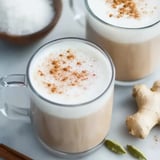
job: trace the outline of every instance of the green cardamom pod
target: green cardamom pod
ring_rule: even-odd
[[[127,151],[123,148],[125,147],[123,147],[119,144],[118,143],[107,139],[104,144],[105,144],[106,147],[113,152],[117,154],[125,154],[126,152]]]
[[[143,153],[138,149],[135,147],[131,145],[127,145],[127,149],[128,151],[131,155],[139,160],[147,160],[147,159]]]

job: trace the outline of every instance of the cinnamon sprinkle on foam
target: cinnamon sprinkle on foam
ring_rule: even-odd
[[[87,70],[84,69],[84,68],[76,70],[74,66],[72,66],[73,64],[78,67],[79,67],[85,63],[87,62],[83,61],[82,61],[78,59],[77,58],[75,53],[70,49],[67,50],[63,52],[65,53],[61,53],[56,57],[52,57],[52,59],[49,59],[48,62],[49,70],[48,70],[50,77],[51,77],[58,82],[55,83],[47,82],[44,80],[44,85],[48,88],[50,93],[62,94],[64,92],[63,88],[65,85],[73,87],[74,86],[80,86],[82,81],[88,80],[89,76],[95,77],[96,75],[95,73],[91,73]],[[42,76],[43,75],[43,71],[39,70],[38,71],[38,75]]]
[[[109,17],[113,17],[113,16],[117,18],[122,18],[120,17],[126,16],[131,17],[136,19],[140,17],[140,14],[137,8],[137,6],[135,2],[133,1],[135,0],[106,0],[106,3],[110,3],[111,7],[116,10],[117,10],[118,13],[115,16],[113,13],[109,13],[108,17],[109,15]]]

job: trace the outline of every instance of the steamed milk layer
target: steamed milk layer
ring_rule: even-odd
[[[108,51],[112,58],[116,68],[116,79],[123,81],[130,81],[142,78],[148,75],[154,71],[158,64],[158,60],[160,56],[158,52],[159,48],[160,34],[160,25],[159,21],[160,13],[160,0],[145,0],[143,1],[131,0],[135,6],[135,10],[133,10],[133,14],[129,15],[125,13],[125,9],[122,7],[124,4],[117,5],[113,4],[113,1],[105,0],[96,0],[93,2],[92,0],[88,0],[87,3],[88,3],[87,24],[87,38],[99,44]],[[121,0],[116,2],[122,2]],[[122,8],[121,11],[118,9]]]
[[[152,25],[157,22],[160,21],[160,1],[158,0],[145,0],[141,1],[137,0],[130,0],[134,2],[135,2],[138,11],[137,16],[139,17],[135,17],[129,16],[125,14],[123,16],[119,17],[118,7],[119,8],[124,4],[117,5],[117,7],[113,9],[113,5],[112,0],[95,0],[94,2],[91,0],[87,0],[88,6],[91,12],[92,12],[92,16],[90,14],[88,18],[88,23],[101,35],[105,36],[106,38],[110,37],[110,40],[117,41],[115,42],[127,43],[134,42],[132,43],[142,42],[152,38],[156,36],[158,31],[159,34],[160,32],[160,23],[157,25],[148,29],[140,30],[135,29],[137,28],[141,28],[146,27]],[[102,21],[102,23],[98,23],[97,19],[94,18],[96,17]],[[122,29],[125,28],[133,28],[132,30],[128,29]],[[108,26],[103,23],[109,24]],[[141,33],[142,37],[139,35]],[[94,14],[95,17],[93,17]],[[116,28],[119,27],[121,28]],[[137,35],[139,36],[134,36]]]
[[[46,47],[42,48],[37,55],[33,59],[29,71],[29,75],[32,86],[36,92],[48,101],[45,101],[34,94],[31,96],[31,113],[32,121],[37,133],[42,141],[44,143],[51,148],[60,151],[72,153],[82,152],[88,150],[102,142],[109,130],[112,111],[113,82],[112,84],[111,82],[114,78],[113,68],[112,68],[109,60],[97,49],[87,44],[79,42],[79,41],[75,39],[73,40],[61,41],[61,43],[50,44]],[[94,99],[98,99],[89,103],[88,102]],[[87,103],[83,105],[79,105],[77,104]],[[108,90],[106,93],[105,91],[108,86]]]
[[[112,78],[112,69],[110,65],[110,61],[106,59],[105,55],[101,54],[98,50],[86,44],[81,43],[74,41],[69,41],[61,43],[54,44],[54,47],[51,45],[44,48],[41,51],[33,60],[30,68],[30,79],[33,87],[36,91],[38,93],[43,97],[48,100],[54,103],[69,105],[73,105],[85,103],[90,101],[96,98],[102,94],[106,89],[110,82]],[[89,112],[86,106],[84,113],[79,112],[78,115],[72,115],[70,116],[79,116],[90,113]],[[64,115],[61,112],[60,115],[66,117],[71,115]],[[50,109],[49,113],[53,112]],[[98,108],[95,106],[95,110]],[[92,110],[94,108],[92,105]],[[54,112],[55,115],[55,109]]]

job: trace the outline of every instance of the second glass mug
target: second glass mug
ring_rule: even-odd
[[[114,66],[110,57],[100,48],[91,42],[78,38],[64,38],[52,41],[39,48],[28,63],[26,75],[19,75],[15,74],[0,78],[0,94],[2,94],[2,90],[8,87],[27,87],[30,97],[30,109],[24,109],[14,106],[12,106],[6,102],[0,108],[0,112],[8,118],[13,118],[20,119],[29,117],[31,120],[33,128],[40,142],[49,150],[58,156],[68,158],[75,157],[77,158],[90,153],[100,147],[103,143],[109,131],[112,112],[114,84],[115,76]],[[55,82],[50,81],[48,80],[54,75]],[[92,82],[99,80],[97,85],[92,85]],[[81,72],[81,66],[85,65]],[[43,92],[45,88],[48,92]],[[63,84],[67,84],[67,86],[63,86]],[[44,86],[43,90],[40,86]],[[90,79],[89,83],[86,82]],[[91,88],[88,91],[87,88]],[[41,77],[43,81],[41,82]]]
[[[135,18],[129,16],[124,20],[133,19],[127,23],[128,24],[122,23],[124,22],[119,19],[123,19],[123,13],[118,15],[122,17],[115,17],[113,10],[119,7],[128,4],[121,4],[119,5],[115,4],[111,4],[115,1],[98,0],[94,0],[94,4],[92,0],[84,0],[80,2],[75,0],[70,0],[70,4],[75,16],[75,18],[83,28],[85,23],[86,25],[85,30],[87,39],[96,43],[108,51],[114,63],[116,71],[116,83],[120,85],[132,85],[138,82],[142,81],[157,70],[160,65],[160,55],[159,51],[160,47],[160,1],[158,0],[150,1],[146,0],[142,2],[142,11],[138,11],[143,13],[142,17],[136,17],[136,15],[141,13],[132,14],[137,18],[133,20]],[[145,8],[151,7],[152,11],[154,15],[152,16],[150,11]],[[145,21],[143,22],[146,24],[140,24],[144,16]],[[139,4],[134,4],[139,10],[140,8]],[[138,26],[131,25],[132,21]],[[126,8],[120,8],[124,11]],[[114,18],[114,21],[109,20]],[[111,8],[111,12],[109,11]],[[145,4],[150,3],[147,5]],[[142,15],[137,15],[138,16]]]

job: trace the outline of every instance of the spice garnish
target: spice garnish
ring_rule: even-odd
[[[127,145],[127,150],[131,155],[139,160],[147,160],[147,159],[143,153],[138,149],[135,147],[131,145]]]
[[[126,152],[126,151],[123,146],[122,146],[116,142],[106,139],[108,140],[105,141],[105,145],[108,149],[117,154],[125,154]]]

